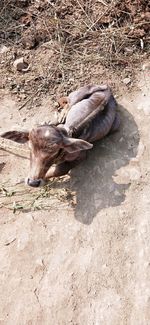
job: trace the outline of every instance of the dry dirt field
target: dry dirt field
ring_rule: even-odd
[[[72,2],[62,8],[62,18],[53,1],[50,1],[60,20],[57,26],[57,38],[52,40],[45,38],[44,42],[32,40],[32,46],[22,45],[10,32],[13,19],[5,25],[5,39],[0,26],[0,35],[2,42],[0,49],[1,86],[0,95],[0,132],[11,129],[25,129],[42,122],[51,120],[55,117],[57,97],[87,82],[94,82],[98,83],[109,82],[118,101],[121,120],[120,131],[97,143],[88,155],[87,159],[67,176],[52,181],[43,189],[33,189],[26,186],[20,180],[27,176],[29,168],[29,154],[27,146],[0,141],[0,325],[146,325],[150,324],[150,131],[150,68],[145,40],[140,42],[141,49],[135,53],[133,42],[129,44],[126,55],[121,52],[114,53],[114,60],[107,58],[106,62],[98,50],[95,39],[93,43],[93,53],[89,37],[88,44],[86,37],[79,42],[84,44],[84,48],[89,47],[84,53],[75,47],[77,38],[69,40],[65,49],[62,45],[62,20],[69,19],[66,12],[71,16]],[[49,7],[42,7],[49,1],[35,1],[36,7],[32,1],[20,1],[28,19],[24,36],[16,34],[17,24],[15,31],[15,37],[25,37],[30,32],[33,9],[41,15],[45,13],[49,14]],[[79,21],[83,27],[82,20],[85,16],[84,28],[88,28],[96,18],[97,6],[92,16],[89,10],[91,2],[87,1],[88,9],[82,6],[83,1],[77,2],[82,14]],[[16,71],[13,63],[18,56],[23,56],[31,66],[26,73]],[[107,6],[111,1],[94,1],[93,3]],[[110,23],[107,13],[101,27]],[[74,45],[74,53],[70,52],[69,41]],[[6,23],[7,6],[4,7],[5,18]],[[16,23],[24,15],[15,18]],[[67,33],[76,33],[74,28]],[[128,64],[121,63],[122,57]],[[69,54],[70,66],[67,60]],[[92,32],[97,33],[98,28]],[[134,60],[131,62],[132,53]]]

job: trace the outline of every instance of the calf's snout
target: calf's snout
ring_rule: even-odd
[[[30,186],[35,187],[39,187],[41,184],[41,180],[39,179],[34,179],[28,178],[27,180],[27,184]]]

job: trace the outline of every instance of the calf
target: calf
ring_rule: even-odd
[[[49,178],[61,176],[66,174],[82,160],[86,158],[86,151],[92,148],[95,141],[101,139],[109,133],[118,129],[120,122],[119,116],[116,110],[117,105],[109,87],[107,86],[87,85],[72,93],[66,98],[59,101],[64,104],[68,112],[64,124],[52,125],[47,124],[38,126],[28,131],[8,131],[0,136],[20,143],[29,142],[30,154],[30,174],[26,181],[27,184],[34,187],[44,185]]]

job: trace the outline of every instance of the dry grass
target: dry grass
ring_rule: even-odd
[[[78,69],[79,62],[86,66],[89,61],[92,66],[99,62],[105,67],[114,70],[119,69],[123,69],[139,61],[149,51],[148,46],[150,38],[149,33],[150,20],[149,7],[149,1],[143,0],[134,1],[128,0],[121,1],[119,0],[89,0],[85,1],[81,0],[53,1],[47,0],[35,1],[17,0],[19,1],[9,0],[1,0],[0,27],[0,36],[3,42],[17,48],[18,52],[23,50],[26,51],[34,48],[37,52],[38,47],[48,42],[53,50],[53,58],[51,55],[51,61],[48,66],[52,69],[55,62],[58,69],[55,69],[54,78],[58,83],[65,80],[67,73]]]
[[[5,208],[12,211],[15,213],[18,211],[26,212],[38,210],[49,210],[50,208],[60,210],[58,209],[62,209],[62,204],[68,204],[73,207],[75,206],[75,193],[69,189],[64,187],[64,181],[62,185],[62,180],[61,178],[58,180],[51,180],[48,185],[43,188],[39,188],[33,192],[33,190],[28,188],[21,184],[17,184],[13,186],[6,184],[1,185],[0,190],[0,208],[4,207]],[[61,206],[57,203],[61,201]]]

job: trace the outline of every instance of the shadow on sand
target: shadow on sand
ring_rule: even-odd
[[[87,160],[83,162],[71,172],[71,176],[70,181],[62,181],[61,186],[65,188],[68,188],[76,192],[76,198],[77,204],[75,208],[75,218],[82,223],[88,225],[92,223],[93,219],[101,209],[118,206],[125,200],[126,192],[130,185],[131,184],[116,184],[113,178],[115,175],[117,170],[128,164],[131,158],[136,157],[139,141],[139,134],[137,125],[134,120],[133,116],[123,107],[119,106],[119,110],[121,118],[121,123],[120,130],[117,132],[108,136],[95,144],[94,148],[88,155]]]

